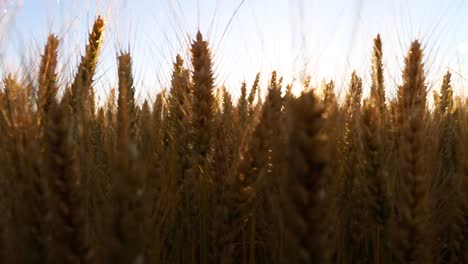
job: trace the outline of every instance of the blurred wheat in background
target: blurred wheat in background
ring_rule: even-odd
[[[387,96],[383,57],[383,38],[377,34],[370,51],[369,88],[356,71],[351,74],[343,100],[336,94],[336,81],[327,81],[317,88],[305,77],[299,95],[292,93],[294,84],[285,82],[279,71],[267,76],[257,74],[251,88],[245,82],[229,89],[239,91],[235,101],[228,89],[216,82],[211,46],[200,31],[191,41],[189,62],[174,53],[170,85],[150,99],[137,103],[132,54],[127,49],[116,54],[118,85],[110,90],[107,101],[98,105],[94,91],[97,64],[104,36],[105,19],[96,17],[72,81],[64,85],[58,82],[61,38],[50,34],[42,51],[34,79],[25,81],[13,73],[4,73],[0,98],[0,263],[368,263],[462,263],[468,263],[468,99],[454,92],[450,70],[444,75],[440,90],[430,95],[426,78],[425,51],[419,41],[412,42],[406,55],[395,97]]]

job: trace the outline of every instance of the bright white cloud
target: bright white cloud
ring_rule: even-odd
[[[458,47],[458,51],[462,54],[468,55],[468,41],[464,41],[466,42],[462,42]]]

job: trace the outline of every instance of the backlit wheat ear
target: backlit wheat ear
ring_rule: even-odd
[[[143,199],[142,172],[138,165],[136,145],[131,141],[131,123],[132,113],[130,108],[134,107],[132,86],[131,77],[131,59],[129,54],[123,54],[118,57],[118,69],[119,87],[117,117],[117,152],[115,156],[114,175],[112,193],[111,215],[112,219],[111,223],[112,241],[107,241],[113,243],[110,257],[113,263],[134,263],[140,259],[144,260],[144,244],[143,231],[144,225],[140,222],[143,217],[142,200]]]
[[[214,90],[214,82],[212,68],[211,54],[207,42],[203,40],[202,34],[198,31],[196,40],[193,43],[191,48],[193,69],[193,104],[192,109],[193,113],[192,120],[194,128],[194,148],[201,158],[206,158],[210,148],[212,124],[214,116],[215,105]]]
[[[168,132],[168,141],[170,154],[173,158],[173,164],[171,161],[171,165],[175,171],[173,176],[179,184],[184,180],[190,163],[187,157],[189,140],[189,132],[191,124],[192,110],[192,93],[189,73],[184,67],[184,63],[181,56],[177,54],[176,60],[173,66],[172,78],[171,82],[172,86],[168,98],[168,118],[166,122]]]
[[[135,141],[137,137],[137,107],[135,103],[135,88],[133,83],[132,62],[131,56],[128,52],[126,53],[121,53],[117,58],[118,60],[119,70],[118,74],[119,78],[119,92],[121,92],[121,88],[125,86],[126,94],[124,99],[127,105],[129,128],[129,136],[132,141]]]
[[[335,85],[333,81],[329,81],[331,82],[325,83],[323,84],[323,88],[324,90],[323,95],[324,93],[323,100],[323,104],[328,107],[332,105],[337,103],[336,95],[335,90]]]
[[[194,165],[193,172],[196,180],[195,185],[197,193],[201,194],[197,201],[203,213],[195,220],[200,226],[198,250],[199,256],[201,262],[207,262],[211,248],[208,233],[208,226],[211,219],[208,217],[212,210],[209,206],[210,198],[213,186],[209,183],[211,178],[209,165],[214,133],[215,102],[214,91],[214,83],[211,53],[207,41],[204,40],[202,34],[198,32],[196,38],[191,47],[193,71],[193,98],[192,109],[193,143]]]
[[[238,110],[239,120],[240,124],[239,129],[243,130],[246,124],[249,110],[248,108],[247,93],[247,86],[245,82],[243,82],[241,86],[241,93],[238,102],[237,106]]]
[[[427,173],[427,164],[425,164],[424,142],[423,133],[426,110],[426,92],[425,75],[422,61],[423,55],[420,42],[416,41],[411,44],[410,49],[405,59],[405,67],[403,71],[403,85],[398,88],[398,124],[399,136],[398,143],[400,159],[400,170],[399,174],[401,183],[400,190],[402,200],[398,204],[398,211],[401,217],[397,222],[399,235],[397,243],[398,255],[400,261],[407,263],[411,262],[416,263],[430,263],[432,258],[430,248],[430,236],[428,232],[428,186],[429,179]]]
[[[253,84],[250,91],[248,98],[249,116],[250,117],[252,118],[255,110],[254,104],[255,96],[256,94],[260,94],[259,91],[260,73],[257,73]],[[260,102],[261,101],[257,102],[260,103]]]
[[[157,94],[156,98],[153,103],[153,111],[152,116],[154,132],[155,133],[154,138],[154,149],[156,150],[156,154],[159,155],[161,154],[161,150],[163,143],[164,137],[163,135],[165,131],[164,130],[163,123],[165,119],[162,117],[165,115],[166,105],[165,90],[163,90],[163,91],[158,94]]]
[[[361,78],[357,76],[356,72],[353,72],[352,74],[348,92],[346,96],[345,103],[345,108],[351,115],[359,113],[362,97],[362,82]]]
[[[159,94],[152,109],[154,114],[153,121],[155,126],[153,133],[157,145],[163,143],[168,144],[162,154],[165,156],[163,162],[159,161],[157,165],[162,167],[165,171],[164,181],[155,181],[155,183],[164,182],[165,186],[164,189],[174,193],[169,200],[165,201],[165,197],[158,198],[166,203],[159,206],[154,210],[168,210],[171,221],[166,224],[167,228],[159,227],[168,230],[158,234],[164,238],[178,244],[178,248],[167,252],[174,261],[180,261],[177,259],[186,259],[186,256],[191,256],[193,248],[193,241],[192,234],[186,234],[191,228],[192,218],[193,193],[190,176],[190,170],[193,166],[194,161],[190,154],[191,149],[190,147],[192,107],[192,86],[190,82],[190,75],[188,71],[184,66],[184,62],[181,56],[177,55],[172,71],[171,88],[167,100],[167,109],[168,113],[164,119],[161,119],[163,115],[164,109],[163,95]],[[172,204],[171,207],[165,208],[165,204]],[[160,138],[163,134],[164,138],[162,142]],[[160,221],[153,219],[157,223]]]
[[[210,259],[215,259],[217,263],[227,261],[231,256],[229,252],[232,250],[225,235],[231,231],[226,225],[220,223],[226,223],[232,220],[231,215],[229,211],[235,208],[226,194],[229,190],[229,182],[234,177],[233,162],[236,162],[234,155],[237,154],[236,143],[236,131],[234,122],[234,107],[230,95],[223,86],[221,89],[222,97],[222,113],[216,114],[216,129],[214,135],[213,152],[213,156],[211,165],[212,169],[213,193],[211,197],[213,206],[211,215],[215,221],[211,221],[210,227],[211,227],[210,236],[211,244],[220,250],[215,250],[211,249],[211,254]]]
[[[133,105],[133,102],[131,98],[131,90],[129,76],[130,64],[129,56],[122,55],[118,57],[118,76],[119,80],[118,93],[117,124],[117,137],[119,149],[118,153],[120,157],[118,158],[121,165],[124,170],[128,170],[128,153],[130,134],[130,109]]]
[[[89,91],[92,85],[93,79],[96,69],[99,52],[102,42],[102,38],[104,26],[104,20],[99,16],[95,21],[91,32],[89,36],[88,43],[86,47],[85,54],[81,59],[75,78],[71,86],[72,103],[75,114],[82,111],[85,111],[85,101],[88,99]]]
[[[370,96],[375,103],[377,108],[382,115],[385,111],[386,107],[385,89],[383,69],[383,59],[382,42],[379,34],[374,40],[374,44],[372,56],[372,81],[371,92]]]
[[[438,223],[434,233],[437,235],[437,247],[441,250],[436,253],[437,261],[448,263],[454,263],[458,262],[461,238],[463,226],[461,218],[463,214],[461,212],[463,206],[461,200],[463,196],[461,189],[458,188],[462,182],[457,171],[459,156],[462,155],[457,144],[461,141],[458,121],[457,116],[454,112],[454,107],[453,90],[451,86],[451,75],[448,71],[444,76],[440,92],[440,96],[435,93],[436,99],[434,114],[434,119],[437,120],[435,126],[432,130],[437,134],[436,162],[434,175],[431,181],[431,185],[434,195],[434,207],[433,211],[434,219],[433,221]]]
[[[332,246],[327,229],[328,221],[326,212],[330,207],[330,190],[327,185],[328,169],[330,159],[328,149],[327,138],[323,131],[325,119],[324,110],[313,93],[309,91],[291,102],[288,118],[288,165],[290,177],[290,190],[289,194],[294,210],[287,217],[289,232],[295,237],[294,241],[297,252],[290,252],[294,258],[290,259],[293,263],[331,263]]]
[[[338,262],[347,259],[352,262],[358,261],[360,253],[365,243],[367,230],[363,224],[368,222],[366,211],[366,198],[364,185],[365,179],[363,173],[362,158],[362,145],[360,141],[362,136],[359,123],[361,112],[362,86],[362,80],[353,72],[345,100],[344,108],[342,109],[345,121],[342,133],[340,154],[341,160],[342,179],[340,179],[339,192],[339,218],[342,223],[340,227],[344,229],[336,233],[341,237],[339,247],[344,248],[337,254]],[[346,246],[346,244],[353,244],[357,246],[351,248]]]
[[[363,130],[363,136],[362,140],[363,148],[363,163],[365,178],[364,182],[367,186],[366,192],[372,225],[372,231],[373,259],[374,263],[381,263],[388,258],[385,244],[388,239],[388,224],[390,217],[391,208],[387,192],[388,172],[387,173],[385,154],[386,149],[385,140],[385,129],[380,111],[373,98],[369,98],[364,101],[363,112],[361,116],[361,127]]]
[[[451,83],[451,74],[448,70],[447,72],[443,78],[442,86],[441,86],[439,99],[437,107],[438,107],[437,110],[441,113],[451,113],[453,109],[453,89]]]
[[[271,223],[263,226],[257,222],[263,218],[270,218],[272,222],[279,221],[282,216],[278,214],[280,212],[269,212],[267,208],[273,204],[278,198],[278,193],[271,187],[282,181],[282,168],[278,161],[281,154],[281,148],[284,139],[283,126],[281,128],[283,100],[281,96],[281,85],[277,78],[277,73],[273,71],[260,120],[251,137],[248,148],[244,156],[239,168],[242,184],[246,187],[243,194],[251,197],[247,204],[243,206],[244,213],[251,215],[248,224],[250,229],[245,242],[248,246],[249,258],[254,259],[260,248],[254,241],[258,236],[265,238],[265,243],[272,245],[280,241],[272,240],[276,235],[272,233],[270,238],[265,237],[264,233],[279,227],[275,224]],[[280,252],[269,252],[275,255],[280,254],[283,250],[282,248]],[[275,140],[273,135],[276,135]]]
[[[190,84],[190,77],[187,71],[184,67],[184,62],[181,56],[177,54],[176,61],[173,66],[172,79],[171,81],[172,87],[169,94],[168,101],[168,108],[170,119],[168,121],[173,130],[173,136],[178,136],[175,134],[180,134],[186,132],[188,128],[190,122],[191,114],[191,106],[192,92]]]
[[[114,125],[115,122],[114,117],[115,114],[117,109],[116,104],[116,90],[117,89],[114,88],[110,89],[109,94],[107,99],[106,108],[106,114],[107,122],[112,125]]]
[[[56,99],[58,89],[57,84],[57,75],[56,71],[57,65],[57,56],[59,43],[59,39],[53,35],[49,35],[42,57],[39,73],[39,109],[44,113],[41,115],[47,115],[50,106]]]
[[[7,113],[3,113],[6,117],[6,121],[8,124],[8,126],[11,126],[13,122],[14,112],[13,105],[12,101],[14,101],[16,92],[15,92],[18,86],[17,82],[13,79],[13,77],[9,73],[8,77],[3,80],[4,88],[4,111]]]
[[[4,113],[4,117],[8,119],[9,125],[13,127],[23,126],[27,126],[28,123],[32,121],[33,117],[32,112],[30,92],[31,89],[29,84],[25,85],[16,77],[9,73],[3,82],[4,86],[5,106]]]
[[[398,101],[401,118],[405,119],[400,121],[410,120],[416,113],[419,118],[425,113],[427,92],[425,82],[425,75],[422,60],[423,55],[422,53],[421,44],[417,41],[413,42],[405,59],[405,67],[403,73],[403,85],[398,88]]]
[[[463,161],[467,155],[463,147],[459,145],[468,146],[462,143],[467,139],[464,135],[466,127],[462,108],[457,106],[460,102],[457,100],[453,100],[449,73],[447,73],[442,84],[439,105],[437,105],[434,114],[437,120],[438,138],[436,173],[432,182],[432,187],[435,191],[435,199],[436,203],[434,211],[436,217],[434,221],[438,223],[436,230],[437,236],[437,243],[435,247],[439,249],[436,260],[441,263],[464,263],[463,253],[465,249],[463,245],[466,241],[464,229],[468,226],[466,220],[468,205],[466,193],[466,178],[463,171],[464,169]]]

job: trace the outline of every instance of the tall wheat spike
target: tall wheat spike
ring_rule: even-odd
[[[254,263],[258,258],[267,261],[281,261],[281,259],[275,258],[273,254],[279,254],[283,251],[270,252],[271,255],[267,254],[258,256],[258,252],[267,252],[267,243],[276,244],[277,240],[271,240],[272,238],[257,245],[254,240],[263,237],[273,229],[277,227],[278,215],[268,209],[273,205],[278,193],[276,188],[281,176],[281,167],[277,166],[278,158],[280,150],[275,147],[279,147],[282,135],[281,128],[283,100],[281,96],[281,82],[277,80],[277,73],[273,72],[259,123],[253,133],[247,150],[243,157],[239,168],[242,182],[245,187],[246,195],[252,195],[256,199],[250,198],[249,204],[245,205],[245,214],[249,215],[247,241],[244,241],[248,249],[248,258],[250,263]],[[276,143],[273,139],[273,135],[277,136]]]
[[[4,86],[4,90],[5,104],[4,115],[6,116],[6,120],[9,126],[13,127],[17,125],[16,121],[20,113],[19,111],[22,103],[26,103],[24,101],[24,92],[22,88],[20,83],[9,73],[8,76],[3,80]]]
[[[362,94],[362,82],[361,78],[359,78],[355,71],[351,74],[351,79],[349,89],[345,99],[345,103],[344,107],[348,112],[350,116],[354,116],[354,115],[358,114],[361,106]]]
[[[372,97],[365,100],[360,121],[363,132],[362,145],[363,143],[363,171],[365,178],[364,184],[368,187],[364,190],[367,200],[367,205],[371,220],[372,230],[371,232],[373,248],[373,263],[383,263],[387,258],[386,241],[388,241],[388,225],[390,218],[391,211],[388,193],[387,194],[388,187],[387,178],[389,177],[387,168],[385,151],[387,151],[385,139],[385,129],[384,122],[380,114],[380,110]]]
[[[10,250],[7,260],[18,263],[38,261],[46,257],[45,247],[47,234],[44,229],[46,209],[45,208],[43,183],[36,169],[39,160],[31,160],[28,155],[38,155],[37,145],[33,145],[38,138],[32,112],[30,112],[28,94],[27,90],[13,75],[9,74],[4,81],[4,99],[2,113],[2,127],[6,133],[3,140],[4,162],[5,166],[2,176],[8,185],[4,194],[10,203],[5,212],[8,223],[8,241],[7,249]],[[26,255],[19,252],[31,252]]]
[[[203,40],[202,34],[198,31],[196,39],[193,43],[191,49],[192,53],[193,75],[193,108],[192,106],[193,115],[192,119],[195,137],[194,138],[194,149],[200,156],[200,158],[206,158],[209,152],[210,146],[212,125],[214,114],[215,101],[214,94],[214,82],[212,69],[211,54],[207,42]]]
[[[249,108],[247,94],[247,85],[244,81],[241,86],[241,92],[240,97],[237,104],[238,108],[238,113],[240,125],[239,126],[239,130],[244,130],[247,124],[247,120],[249,113]]]
[[[121,54],[118,58],[119,65],[118,66],[119,88],[117,120],[117,150],[115,160],[115,167],[113,183],[113,198],[111,207],[112,217],[112,234],[115,245],[110,257],[113,262],[118,263],[133,263],[137,261],[144,261],[144,225],[140,222],[144,215],[142,207],[143,205],[143,181],[142,177],[143,173],[139,169],[137,158],[137,151],[134,143],[131,138],[130,126],[131,126],[130,120],[131,114],[130,109],[133,105],[132,83],[128,81],[132,78],[131,73],[131,61],[129,54]]]
[[[312,91],[308,91],[292,101],[288,115],[288,164],[290,176],[289,183],[289,194],[294,209],[288,215],[288,223],[290,235],[294,237],[290,263],[331,263],[332,244],[330,240],[327,225],[328,221],[326,212],[330,205],[331,194],[330,189],[327,185],[329,174],[329,162],[330,158],[328,148],[327,137],[324,133],[325,111]]]
[[[259,89],[260,77],[260,73],[257,73],[253,84],[250,91],[248,98],[249,116],[250,117],[252,118],[255,109],[254,106],[255,95],[257,94],[258,95],[260,94]],[[261,100],[257,103],[261,104]]]
[[[43,110],[43,115],[47,115],[50,106],[55,98],[57,94],[58,89],[57,84],[57,75],[56,71],[57,65],[57,55],[59,43],[59,39],[53,35],[49,35],[46,46],[44,48],[44,54],[43,52],[39,73],[39,109]]]
[[[234,159],[234,155],[237,154],[235,144],[235,124],[233,123],[234,109],[231,96],[223,86],[221,89],[222,97],[222,112],[216,114],[216,128],[214,136],[213,157],[212,162],[213,180],[214,190],[212,198],[213,202],[213,218],[218,220],[212,222],[211,229],[212,237],[215,247],[211,249],[213,253],[211,257],[212,261],[220,263],[225,263],[229,261],[232,256],[232,251],[229,244],[229,240],[226,236],[230,229],[226,226],[230,222],[229,215],[232,206],[229,200],[226,196],[229,186],[229,180],[234,176],[232,171]]]
[[[188,179],[189,171],[193,165],[193,161],[190,157],[190,135],[192,111],[192,85],[190,81],[190,73],[184,66],[184,62],[181,56],[177,55],[172,71],[171,88],[167,100],[167,118],[164,122],[164,127],[167,137],[167,147],[165,151],[165,161],[162,165],[167,177],[164,189],[174,193],[172,200],[166,202],[171,204],[170,214],[173,221],[167,229],[167,253],[172,261],[188,261],[185,256],[190,255],[191,247],[186,235],[190,232],[190,212],[192,200],[191,192],[190,179]],[[154,109],[155,113],[160,110]],[[175,244],[179,244],[178,248]]]
[[[430,248],[430,235],[428,231],[428,185],[429,179],[425,165],[425,159],[423,131],[426,114],[426,98],[427,94],[425,80],[425,75],[422,61],[423,57],[421,45],[418,41],[414,41],[405,59],[405,67],[403,71],[403,83],[398,90],[398,118],[397,122],[399,137],[398,141],[399,167],[400,193],[401,199],[397,204],[398,215],[397,222],[399,238],[395,246],[397,250],[398,261],[404,263],[431,263],[432,258]]]
[[[453,239],[460,234],[458,217],[460,217],[459,207],[457,205],[462,191],[458,188],[461,184],[459,175],[457,171],[458,156],[462,154],[458,150],[456,145],[460,140],[458,124],[454,110],[453,90],[451,86],[451,75],[448,71],[444,76],[440,92],[440,96],[435,93],[436,102],[434,112],[434,119],[431,123],[432,130],[437,132],[436,146],[437,156],[436,168],[431,183],[431,189],[434,194],[434,209],[433,218],[438,224],[434,232],[437,237],[438,247],[441,251],[436,255],[439,262],[454,263],[454,253],[457,247],[454,243],[460,239]]]
[[[451,83],[451,75],[450,71],[446,71],[448,72],[444,75],[443,80],[440,91],[440,95],[436,95],[436,104],[437,110],[441,113],[450,113],[453,109],[453,89]]]
[[[184,180],[184,176],[187,172],[190,166],[190,161],[185,157],[188,151],[189,135],[188,130],[191,124],[191,106],[192,92],[190,82],[190,77],[188,72],[184,67],[182,57],[177,55],[173,68],[172,79],[171,81],[172,87],[169,94],[168,103],[169,119],[167,120],[169,133],[169,147],[174,149],[172,150],[176,152],[173,156],[176,168],[173,175],[178,178],[179,184]]]
[[[385,86],[384,82],[383,65],[383,58],[382,43],[379,33],[374,40],[374,44],[372,56],[372,81],[371,92],[370,96],[381,114],[385,113],[386,107]]]
[[[164,127],[164,116],[168,114],[166,112],[169,110],[167,109],[166,90],[164,90],[157,94],[156,98],[153,103],[153,111],[152,115],[154,136],[153,145],[154,152],[155,158],[154,162],[160,162],[162,157],[163,151],[165,144],[165,133],[168,133]],[[156,165],[161,167],[161,164]]]
[[[345,125],[342,140],[343,144],[341,152],[342,168],[341,190],[339,200],[341,205],[339,211],[339,217],[342,222],[343,229],[339,233],[339,240],[343,249],[338,256],[338,262],[346,260],[353,262],[358,261],[369,261],[367,260],[362,260],[362,251],[366,251],[365,242],[367,232],[362,223],[368,223],[365,207],[365,198],[363,185],[364,181],[362,164],[360,161],[362,158],[362,145],[360,142],[362,135],[359,124],[361,112],[362,88],[362,81],[354,71],[352,74],[348,92],[347,92],[343,108]]]
[[[193,82],[192,124],[193,128],[193,138],[192,136],[194,165],[192,172],[195,179],[195,193],[200,212],[196,222],[199,226],[195,229],[197,234],[198,241],[196,244],[198,258],[200,263],[208,263],[210,248],[210,242],[208,232],[211,219],[209,217],[211,209],[209,205],[212,193],[212,188],[210,171],[210,158],[211,154],[212,138],[214,134],[214,115],[215,109],[214,82],[210,49],[207,42],[203,40],[202,34],[198,32],[195,40],[192,44],[191,50],[192,54],[193,74],[192,78]]]
[[[84,114],[86,111],[87,102],[97,64],[99,52],[102,42],[102,38],[104,26],[104,20],[99,16],[95,21],[91,32],[89,35],[88,43],[85,50],[85,55],[81,59],[75,78],[71,86],[72,105],[75,114]]]
[[[135,90],[132,69],[132,61],[131,56],[129,52],[124,52],[126,53],[121,53],[118,57],[119,64],[120,68],[119,69],[119,76],[125,76],[119,79],[119,86],[123,86],[128,87],[128,92],[127,99],[129,119],[129,135],[130,139],[134,142],[136,141],[138,132],[137,129],[137,113],[138,108],[135,102]]]
[[[437,244],[435,247],[439,249],[436,260],[440,263],[462,263],[464,258],[463,256],[464,230],[466,227],[466,212],[467,208],[466,195],[466,183],[463,170],[464,170],[463,161],[466,156],[464,148],[459,146],[460,142],[463,146],[466,125],[463,119],[463,111],[458,100],[453,100],[453,91],[451,86],[450,73],[446,73],[441,89],[441,94],[438,108],[435,112],[435,116],[439,121],[438,135],[437,162],[436,173],[432,182],[432,187],[433,191],[436,195],[436,204],[434,209],[435,218],[438,224],[437,228],[434,228],[437,235]]]

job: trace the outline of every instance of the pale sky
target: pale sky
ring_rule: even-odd
[[[134,59],[134,70],[139,98],[154,98],[155,93],[168,84],[175,55],[180,52],[188,59],[190,41],[199,29],[210,42],[214,59],[217,85],[224,85],[236,95],[243,80],[251,84],[257,72],[263,72],[263,80],[267,81],[270,72],[275,69],[287,82],[300,81],[304,74],[311,74],[314,86],[320,84],[323,79],[334,79],[340,90],[348,83],[350,73],[355,69],[364,79],[364,83],[368,89],[372,41],[377,33],[381,34],[384,47],[384,58],[389,97],[394,94],[399,83],[404,55],[412,40],[420,38],[425,48],[425,57],[429,88],[437,87],[446,69],[454,70],[454,84],[459,93],[468,94],[468,1],[462,0],[228,0],[35,0],[10,1],[0,0],[2,11],[0,22],[2,73],[16,70],[26,65],[30,74],[36,74],[29,65],[37,62],[48,33],[57,33],[63,40],[60,56],[61,66],[61,79],[64,83],[72,77],[94,17],[100,13],[107,22],[104,44],[97,75],[96,88],[100,97],[105,97],[110,86],[115,86],[116,64],[115,55],[118,50],[130,48]]]

